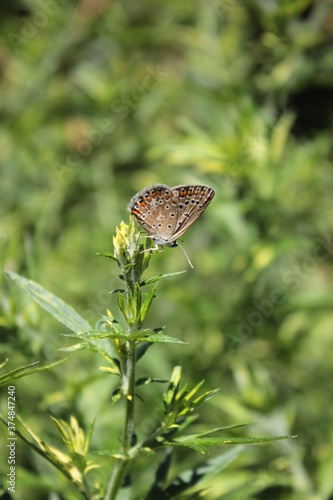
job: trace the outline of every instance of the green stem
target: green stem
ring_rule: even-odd
[[[112,472],[104,500],[115,500],[118,491],[121,486],[127,465],[130,460],[128,454],[132,444],[134,432],[134,408],[135,386],[135,372],[136,352],[135,343],[132,341],[126,341],[126,352],[124,361],[123,378],[123,385],[122,385],[125,398],[125,423],[122,441],[122,448],[121,452],[125,457],[118,459]],[[137,327],[133,328],[135,332]]]

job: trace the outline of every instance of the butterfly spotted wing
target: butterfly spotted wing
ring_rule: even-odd
[[[147,231],[149,235],[157,244],[164,245],[170,245],[175,244],[176,240],[192,225],[203,212],[215,195],[215,191],[211,187],[200,185],[190,186],[182,185],[171,188],[162,184],[156,184],[144,189],[136,194],[131,200],[128,206],[129,211],[134,214],[139,224]]]

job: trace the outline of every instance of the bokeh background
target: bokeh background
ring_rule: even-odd
[[[158,345],[149,350],[140,365],[138,375],[168,378],[175,364],[182,363],[184,382],[194,385],[204,378],[206,391],[220,386],[220,392],[202,408],[198,429],[244,422],[259,422],[247,430],[249,436],[299,435],[296,440],[247,447],[239,459],[209,484],[206,499],[301,499],[324,500],[333,498],[332,365],[333,285],[332,137],[333,127],[333,1],[239,0],[185,1],[19,0],[0,2],[0,71],[1,267],[33,279],[77,309],[93,325],[107,309],[117,312],[116,297],[108,292],[120,286],[116,264],[95,254],[112,250],[112,236],[122,220],[128,221],[127,203],[137,191],[152,183],[178,184],[205,183],[216,189],[216,196],[204,215],[182,238],[195,269],[191,271],[180,249],[168,249],[152,258],[149,275],[187,269],[187,273],[162,281],[146,324],[153,327],[166,325],[166,333],[184,340],[188,345]],[[50,414],[67,420],[72,413],[85,428],[93,416],[97,416],[91,449],[118,448],[123,405],[109,406],[116,380],[98,372],[103,361],[91,353],[79,352],[55,369],[16,381],[17,412],[43,440],[61,446]],[[57,349],[69,345],[60,326],[1,274],[0,359],[11,369],[39,360],[44,365],[66,356]],[[64,479],[20,442],[17,446],[17,492],[14,498],[51,498],[52,491],[64,498],[79,498]],[[137,403],[137,430],[140,435],[150,431],[161,408],[161,385],[139,390],[144,403]],[[156,460],[145,457],[137,462],[135,498],[144,498],[145,482],[156,470]],[[178,452],[178,469],[204,460],[198,453]],[[0,474],[7,474],[6,454],[0,460]],[[4,412],[7,392],[3,390],[1,408]],[[212,448],[212,457],[222,451]]]

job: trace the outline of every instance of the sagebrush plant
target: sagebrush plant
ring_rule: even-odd
[[[156,343],[184,343],[164,333],[164,328],[143,328],[143,324],[155,296],[155,290],[160,280],[180,273],[163,274],[143,279],[142,275],[147,270],[151,258],[155,251],[151,246],[150,239],[146,239],[145,246],[139,242],[140,234],[131,215],[128,225],[122,222],[113,239],[113,251],[100,254],[116,261],[121,270],[119,275],[124,287],[114,291],[118,296],[118,305],[124,319],[125,327],[115,318],[116,314],[108,310],[94,328],[71,307],[36,283],[11,272],[7,272],[8,276],[29,293],[40,305],[71,330],[66,336],[77,339],[78,343],[61,350],[71,352],[86,349],[103,357],[108,364],[99,368],[101,372],[117,376],[120,385],[112,393],[112,405],[122,399],[124,406],[124,426],[119,450],[94,450],[93,460],[90,455],[90,440],[93,430],[92,421],[85,436],[75,416],[71,416],[69,423],[53,418],[67,449],[67,454],[47,444],[20,420],[23,427],[32,440],[19,431],[17,433],[32,449],[53,464],[77,489],[86,499],[116,499],[124,484],[124,478],[132,471],[128,468],[139,454],[147,455],[147,460],[159,460],[156,474],[144,493],[138,496],[134,483],[130,498],[144,498],[148,500],[174,498],[192,498],[203,493],[203,486],[210,478],[219,473],[244,449],[238,445],[203,465],[182,472],[175,477],[168,477],[174,448],[185,447],[206,455],[208,446],[228,444],[257,443],[286,438],[286,436],[256,438],[221,436],[212,435],[247,425],[247,423],[231,425],[189,434],[188,429],[199,417],[193,410],[215,395],[216,389],[199,394],[203,381],[189,389],[186,384],[181,387],[181,366],[175,366],[168,381],[153,377],[136,378],[136,367],[150,346]],[[168,383],[162,396],[163,416],[150,433],[139,439],[136,432],[135,405],[136,387],[154,382]],[[89,478],[90,471],[99,467],[98,459],[100,455],[110,457],[109,479],[105,485]],[[14,372],[9,372],[3,380],[8,384],[14,377]],[[31,368],[26,374],[23,370],[21,376],[41,369]],[[126,478],[127,489],[131,482]],[[44,368],[51,368],[54,364]]]

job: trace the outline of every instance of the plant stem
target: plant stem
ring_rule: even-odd
[[[124,457],[118,459],[112,472],[104,500],[114,500],[118,491],[121,486],[127,465],[130,460],[128,457],[128,453],[131,447],[134,433],[134,409],[135,371],[136,353],[135,342],[128,340],[126,343],[126,350],[124,362],[123,379],[123,390],[125,398],[125,422],[122,441],[122,451]]]

